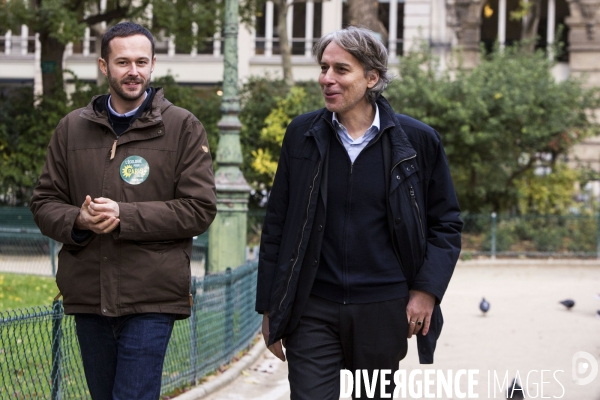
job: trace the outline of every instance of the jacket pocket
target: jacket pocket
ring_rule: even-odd
[[[63,296],[64,305],[95,305],[100,303],[100,266],[96,259],[89,257],[89,252],[80,252],[81,246],[64,245],[59,254],[59,266],[56,273],[56,284]],[[70,247],[77,248],[73,253],[70,249]]]
[[[118,303],[121,308],[138,304],[160,303],[165,304],[173,303],[189,296],[190,278],[190,266],[189,257],[181,247],[167,243],[154,242],[141,245],[132,246],[120,254],[119,283]]]
[[[161,253],[168,250],[174,246],[172,245],[176,242],[173,240],[168,241],[146,242],[135,242],[138,246],[142,246],[144,248]]]
[[[61,249],[59,252],[59,257],[61,252],[67,252],[71,254],[76,256],[81,250],[85,248],[85,246],[81,246],[69,244],[63,244]]]

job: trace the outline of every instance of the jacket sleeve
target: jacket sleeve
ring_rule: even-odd
[[[117,239],[143,241],[160,241],[190,238],[206,231],[216,215],[216,192],[212,167],[212,161],[209,150],[206,133],[201,123],[193,118],[184,128],[177,153],[177,164],[174,177],[174,193],[173,200],[123,203],[119,203],[120,225],[113,235]]]
[[[69,195],[69,183],[67,167],[67,134],[65,126],[67,116],[60,122],[51,138],[46,155],[46,160],[31,200],[30,208],[34,216],[34,220],[44,235],[65,244],[84,246],[90,241],[92,234],[82,241],[75,241],[72,235],[75,220],[79,213],[80,205],[73,205]]]
[[[262,313],[269,310],[273,281],[276,274],[280,248],[289,201],[288,172],[288,153],[286,144],[287,142],[284,138],[284,141],[274,181],[269,198],[266,215],[262,231],[259,257],[257,285],[256,311]]]
[[[437,303],[441,302],[450,280],[460,253],[461,245],[461,233],[463,224],[460,218],[460,209],[450,174],[449,167],[439,134],[435,132],[439,143],[435,151],[435,157],[432,161],[433,167],[427,190],[426,216],[427,220],[427,249],[425,261],[417,272],[412,289],[422,290],[435,295]]]

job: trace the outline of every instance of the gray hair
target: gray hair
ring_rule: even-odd
[[[363,68],[365,76],[371,71],[376,70],[379,75],[379,79],[373,88],[367,89],[366,98],[372,105],[384,90],[392,79],[387,67],[388,53],[386,48],[374,32],[365,28],[350,26],[347,28],[329,33],[318,40],[313,47],[313,55],[320,65],[325,48],[333,41],[334,42],[357,59]]]

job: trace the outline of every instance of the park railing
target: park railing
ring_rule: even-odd
[[[28,207],[0,207],[0,272],[7,272],[36,275],[56,276],[58,257],[62,244],[43,235],[35,223]],[[192,275],[199,276],[204,275],[208,257],[208,231],[194,238],[190,263]]]
[[[464,213],[460,216],[464,222],[462,242],[462,259],[468,259],[474,257],[525,257],[600,258],[599,215],[535,215],[515,216],[491,214],[476,214]],[[36,226],[28,208],[18,207],[0,207],[0,271],[50,276],[55,275],[60,244],[42,235]],[[208,232],[194,238],[191,262],[192,274],[201,277],[205,272],[208,249]],[[248,216],[249,237],[256,243],[259,238],[265,211],[261,209],[249,211]],[[247,249],[247,259],[256,258],[258,250],[257,246]]]
[[[600,258],[600,236],[598,232],[600,227],[598,215],[538,215],[518,216],[500,215],[493,213],[487,215],[465,213],[461,217],[464,223],[462,239],[462,249],[461,258],[468,259],[479,256],[494,257],[517,257],[540,258],[556,257],[565,258]]]
[[[254,310],[256,286],[257,261],[252,261],[233,270],[193,279],[192,286],[193,305],[191,318],[176,321],[164,364],[162,383],[162,394],[171,393],[180,388],[196,385],[202,377],[229,362],[242,350],[249,347],[259,330],[262,318]],[[52,306],[13,310],[0,313],[0,399],[90,399],[85,378],[75,328],[74,318],[63,314],[62,301],[55,301]]]

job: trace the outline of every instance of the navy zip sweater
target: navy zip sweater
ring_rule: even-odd
[[[326,222],[319,265],[312,291],[313,295],[344,304],[362,304],[390,300],[408,296],[408,287],[393,247],[391,235],[388,224],[386,189],[381,133],[361,152],[352,165],[346,150],[337,138],[332,138],[329,150],[328,163]]]

